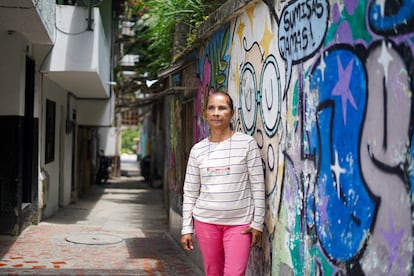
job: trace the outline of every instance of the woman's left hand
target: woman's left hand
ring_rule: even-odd
[[[251,233],[252,236],[251,247],[258,246],[256,247],[261,247],[261,240],[262,232],[253,228],[249,227],[242,231],[242,234],[246,234]]]

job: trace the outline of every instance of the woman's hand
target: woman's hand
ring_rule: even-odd
[[[251,247],[257,246],[255,247],[261,247],[261,240],[262,232],[253,228],[249,227],[242,231],[242,234],[246,234],[251,233],[252,236]]]
[[[184,249],[184,250],[189,251],[193,250],[194,247],[193,242],[193,235],[191,234],[185,234],[181,236],[181,244]]]

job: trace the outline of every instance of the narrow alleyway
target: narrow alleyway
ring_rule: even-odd
[[[130,158],[123,158],[121,164],[122,176],[103,186],[92,186],[89,192],[75,203],[59,210],[56,215],[24,230],[20,237],[0,236],[0,275],[162,275],[171,276],[202,275],[201,270],[191,262],[179,245],[168,233],[166,210],[163,204],[163,190],[150,188],[140,175],[138,163]]]

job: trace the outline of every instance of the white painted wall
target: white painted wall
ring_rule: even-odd
[[[77,118],[77,122],[79,125],[90,126],[112,126],[113,122],[114,117],[113,117],[115,105],[114,97],[110,98],[112,99],[106,100],[79,100],[77,106],[77,111],[78,113]]]
[[[100,127],[98,131],[98,136],[99,142],[98,140],[99,150],[103,148],[105,156],[114,156],[119,154],[116,154],[116,138],[117,134],[116,131],[116,127]]]
[[[111,62],[111,50],[110,43],[106,36],[100,13],[98,8],[94,8],[92,14],[93,25],[88,30],[88,8],[76,6],[58,5],[56,9],[56,21],[57,33],[55,45],[42,70],[63,87],[70,91],[80,98],[107,98],[110,94],[110,86],[107,84],[112,81],[110,68]]]
[[[72,165],[72,153],[75,149],[72,140],[72,133],[66,133],[66,115],[70,114],[71,119],[72,110],[76,110],[76,126],[105,126],[100,133],[101,146],[107,155],[115,155],[115,128],[112,132],[115,98],[98,100],[83,98],[95,96],[95,90],[99,90],[105,97],[109,97],[112,89],[108,83],[110,79],[110,47],[105,35],[99,9],[93,9],[93,31],[86,30],[87,9],[73,6],[61,6],[57,5],[56,24],[57,28],[55,45],[47,55],[43,64],[39,65],[44,73],[42,89],[41,104],[44,108],[47,98],[56,102],[55,149],[55,158],[53,162],[44,165],[45,129],[45,110],[43,110],[40,122],[41,128],[40,163],[41,169],[47,171],[49,178],[49,185],[46,196],[46,204],[43,214],[44,218],[54,214],[60,206],[68,205],[71,201]],[[70,110],[67,110],[67,92],[75,94],[70,99]],[[43,186],[38,189],[42,191]]]
[[[59,207],[59,193],[61,193],[61,205],[69,204],[70,200],[71,182],[71,173],[70,169],[72,148],[70,136],[64,135],[64,139],[60,141],[60,129],[62,120],[60,111],[62,107],[66,111],[66,91],[47,79],[42,77],[39,71],[42,62],[50,46],[33,45],[28,41],[24,35],[17,32],[0,32],[0,74],[0,116],[24,116],[25,100],[25,68],[26,56],[32,57],[35,61],[35,96],[34,117],[39,118],[39,204],[46,203],[44,216],[48,217],[54,213]],[[45,123],[45,113],[42,106],[45,106],[46,98],[50,99],[56,102],[56,110],[55,157],[54,161],[44,165]],[[62,142],[65,147],[64,154],[64,170],[61,172],[59,163],[60,155],[59,149]],[[41,181],[42,173],[43,170],[49,175],[49,179],[47,187],[43,186],[44,182]],[[60,184],[59,179],[60,173],[62,173],[64,183]]]
[[[1,98],[0,103],[0,115],[17,115],[24,116],[24,104],[25,82],[25,62],[27,41],[22,35],[16,32],[10,33],[4,32],[0,32],[0,74],[1,86],[0,94]]]
[[[48,217],[54,214],[58,209],[60,205],[66,205],[70,203],[71,185],[71,160],[72,144],[70,134],[65,133],[65,127],[66,113],[62,114],[61,110],[66,110],[67,92],[51,81],[47,78],[43,78],[43,92],[42,105],[46,107],[46,99],[55,101],[56,105],[55,136],[55,151],[54,160],[46,165],[44,160],[45,136],[45,110],[43,110],[41,128],[40,164],[41,170],[45,170],[49,176],[49,184],[46,188],[45,208],[43,214],[44,217]],[[43,187],[39,187],[40,191],[44,190]],[[62,177],[60,177],[60,173],[63,173]],[[63,180],[63,184],[59,182]],[[60,198],[62,202],[58,202]],[[62,136],[64,138],[60,140]],[[62,146],[62,151],[60,150]]]
[[[88,71],[92,68],[98,68],[101,57],[98,55],[99,51],[99,46],[103,46],[98,38],[99,38],[99,31],[91,31],[87,29],[88,8],[68,5],[57,5],[56,12],[56,22],[58,30],[55,48],[51,56],[52,61],[50,65],[50,71],[69,71],[72,69],[76,69],[76,71]],[[101,22],[98,8],[93,8],[93,29],[98,28]],[[101,43],[94,43],[94,41],[99,42]]]

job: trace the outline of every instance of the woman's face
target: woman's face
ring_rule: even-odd
[[[229,104],[228,96],[220,94],[213,94],[208,97],[208,102],[206,108],[207,120],[210,128],[215,129],[224,129],[230,127],[230,123],[234,113]]]

